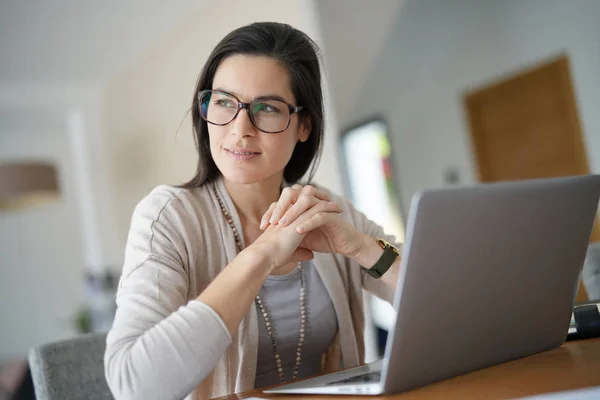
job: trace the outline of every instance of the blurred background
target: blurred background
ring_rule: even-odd
[[[81,333],[110,328],[115,285],[118,279],[133,206],[156,185],[182,183],[193,175],[196,161],[189,112],[197,77],[210,51],[227,32],[251,22],[269,20],[289,23],[310,35],[322,47],[327,110],[326,142],[323,157],[315,181],[351,198],[359,208],[402,241],[411,196],[420,189],[496,181],[600,172],[600,0],[268,0],[215,2],[183,0],[74,1],[2,0],[0,4],[0,399],[18,388],[29,347]],[[367,361],[380,356],[382,338],[393,317],[392,308],[368,297]],[[591,256],[587,258],[579,300],[600,297],[600,268]],[[592,240],[600,240],[595,229]]]

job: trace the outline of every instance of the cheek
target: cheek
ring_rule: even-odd
[[[270,153],[274,155],[274,157],[285,162],[290,158],[295,148],[297,141],[297,135],[291,134],[284,137],[277,138],[278,140],[272,142],[271,149]]]
[[[223,128],[217,126],[209,125],[208,129],[209,135],[209,139],[211,152],[213,152],[217,151],[222,139],[223,138],[225,134]]]

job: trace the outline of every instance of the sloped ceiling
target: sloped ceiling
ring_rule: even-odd
[[[206,0],[179,0],[175,1],[151,0],[106,0],[102,1],[38,0],[12,1],[0,1],[0,84],[8,82],[63,81],[79,82],[86,81],[104,81],[139,57],[193,11],[206,4]]]
[[[360,93],[375,61],[379,56],[388,37],[398,18],[403,0],[378,0],[374,1],[358,0],[316,0],[315,4],[318,11],[328,72],[332,95],[333,105],[338,121],[338,125],[341,129],[353,122],[352,111],[360,99]]]

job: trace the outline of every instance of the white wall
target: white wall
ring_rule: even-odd
[[[47,159],[55,162],[59,169],[63,192],[60,203],[16,211],[0,211],[0,360],[11,357],[24,357],[30,347],[74,334],[71,318],[80,306],[85,306],[88,299],[84,294],[85,272],[99,270],[108,265],[120,265],[122,258],[122,247],[115,240],[112,205],[114,197],[106,180],[106,164],[102,136],[100,86],[92,83],[52,82],[14,82],[0,84],[0,161],[10,160]],[[72,116],[79,117],[79,124],[72,124],[77,119]]]
[[[0,160],[47,160],[57,164],[62,195],[59,202],[21,210],[0,211],[0,360],[25,357],[29,348],[47,341],[67,337],[75,333],[71,318],[85,300],[83,283],[84,263],[80,238],[70,159],[68,138],[64,131],[52,129],[36,131],[8,131],[4,128],[0,134]]]
[[[74,194],[78,213],[82,216],[79,221],[85,264],[90,270],[97,270],[106,265],[120,264],[122,257],[122,248],[116,239],[114,219],[115,200],[107,174],[107,160],[102,117],[102,87],[99,83],[71,82],[62,82],[17,82],[0,84],[0,132],[30,132],[38,134],[49,131],[58,132],[66,136],[67,147],[63,149],[63,155],[70,157],[75,188]],[[81,116],[81,126],[74,129],[71,123],[73,114]]]
[[[407,211],[410,198],[415,191],[428,187],[444,185],[444,171],[451,166],[460,172],[460,183],[473,183],[476,178],[466,117],[463,109],[462,96],[465,91],[481,86],[510,72],[526,67],[565,51],[570,58],[574,84],[584,136],[587,144],[590,167],[594,172],[600,171],[600,29],[600,2],[593,0],[516,0],[494,1],[464,0],[409,0],[402,8],[398,21],[369,80],[365,81],[363,102],[355,107],[352,120],[359,121],[374,114],[382,114],[389,122],[393,136],[392,142],[404,207]],[[339,121],[345,125],[352,121]]]
[[[104,122],[106,130],[107,148],[110,154],[110,178],[118,207],[116,214],[119,242],[124,245],[133,209],[137,202],[158,184],[180,184],[193,176],[196,167],[197,157],[192,136],[191,119],[188,113],[194,95],[195,83],[202,67],[209,54],[221,38],[235,28],[252,22],[269,20],[288,23],[304,31],[316,40],[320,41],[312,0],[295,0],[291,1],[263,0],[251,2],[236,0],[223,5],[219,3],[211,3],[198,12],[190,15],[186,21],[128,70],[108,82],[105,94],[105,109]],[[335,138],[329,137],[327,141],[321,168],[317,177],[320,182],[329,186],[334,190],[341,191],[335,144]],[[185,121],[176,135],[181,120]]]

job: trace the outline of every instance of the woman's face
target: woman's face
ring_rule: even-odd
[[[291,115],[289,127],[285,131],[278,133],[266,133],[259,130],[252,124],[246,109],[242,109],[234,120],[224,126],[208,124],[211,153],[216,165],[227,180],[238,183],[246,184],[259,182],[278,174],[283,177],[283,171],[291,156],[298,140],[307,141],[311,129],[306,123],[301,123],[297,113]],[[212,89],[226,92],[235,96],[242,102],[250,102],[256,98],[277,96],[294,106],[298,105],[291,89],[291,81],[288,71],[271,58],[262,56],[233,55],[223,60],[217,70],[213,82]],[[233,152],[244,153],[257,153],[250,156],[236,154]]]

